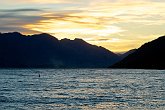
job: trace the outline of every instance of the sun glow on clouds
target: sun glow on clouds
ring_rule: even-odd
[[[49,20],[42,20],[35,24],[28,24],[23,27],[29,29],[36,31],[43,32],[47,32],[53,34],[59,38],[63,38],[67,37],[62,35],[65,35],[71,36],[74,34],[73,38],[81,36],[88,37],[94,36],[97,37],[101,36],[105,36],[109,37],[112,33],[113,34],[125,31],[119,27],[111,25],[111,22],[116,22],[117,20],[116,18],[98,17],[91,15],[91,13],[87,13],[81,12],[83,13],[79,13],[75,12],[77,13],[67,13],[61,14],[63,13],[52,15],[54,14],[48,13],[50,14],[44,14],[46,15],[44,16],[49,18]],[[105,20],[109,20],[110,21],[105,21]]]
[[[165,21],[165,9],[163,0],[155,1],[157,0],[89,0],[42,0],[27,0],[29,1],[21,0],[5,0],[0,2],[5,9],[8,7],[9,9],[5,11],[0,11],[0,18],[2,19],[0,31],[11,31],[14,29],[20,30],[24,33],[31,34],[35,33],[44,32],[52,34],[60,39],[64,38],[68,38],[73,39],[78,37],[83,39],[90,43],[100,45],[113,51],[118,52],[122,51],[126,51],[133,48],[138,48],[142,44],[148,41],[152,40],[161,35],[164,35],[165,27],[164,29]],[[13,5],[12,3],[15,3],[15,7],[24,7],[27,9],[21,9],[13,11],[8,5]],[[37,7],[37,9],[29,9],[32,7]],[[15,25],[11,25],[14,21]]]
[[[75,28],[78,26],[76,26],[77,24],[74,25],[71,23],[58,22],[60,23],[51,24],[47,23],[49,24],[40,25],[42,26],[31,25],[27,25],[24,27],[28,28],[33,29],[31,30],[42,32],[46,32],[51,33],[55,35],[58,37],[63,38],[67,37],[65,36],[62,36],[62,34],[67,33],[65,34],[68,35],[66,34],[70,35],[72,34],[76,35],[73,37],[76,37],[80,35],[80,34],[83,35],[88,36],[89,34],[89,38],[92,34],[92,36],[96,35],[94,36],[106,36],[108,37],[109,35],[124,31],[125,30],[120,29],[119,27],[111,26],[104,27],[103,29],[99,29],[89,28],[90,26],[88,28],[88,24],[86,27],[84,26],[81,27],[80,25],[79,28]],[[73,25],[71,26],[73,27],[68,29],[68,24]],[[56,35],[60,34],[61,32],[61,35],[58,36]],[[55,28],[57,27],[63,27],[61,28]]]

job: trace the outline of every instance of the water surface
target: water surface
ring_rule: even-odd
[[[165,70],[140,70],[114,69],[76,69],[23,69],[21,70],[17,69],[8,69],[4,70],[0,70],[0,110],[98,110],[147,110],[165,110]]]

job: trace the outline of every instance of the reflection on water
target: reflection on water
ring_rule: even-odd
[[[100,69],[70,69],[66,70],[58,69],[35,69],[17,70],[13,70],[0,70],[0,104],[1,110],[58,110],[62,109],[71,110],[94,110],[98,109],[109,110],[151,110],[149,109],[158,110],[165,110],[165,71],[157,70],[126,70],[118,69],[114,70]]]

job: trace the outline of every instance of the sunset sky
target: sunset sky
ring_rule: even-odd
[[[152,40],[162,35],[165,35],[165,0],[0,0],[0,32],[8,32],[15,31],[22,32],[23,34],[48,33],[58,38],[58,39],[67,38],[72,39],[77,38],[81,38],[90,43],[95,45],[102,46],[112,51],[117,52],[121,52],[126,51],[130,49],[137,48],[144,43]]]

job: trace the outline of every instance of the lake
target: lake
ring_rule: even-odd
[[[0,110],[145,110],[165,110],[165,70],[159,70],[123,69],[0,69]]]

